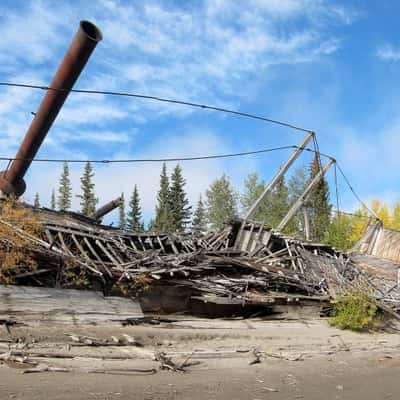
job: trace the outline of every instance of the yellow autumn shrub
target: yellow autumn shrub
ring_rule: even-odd
[[[14,283],[13,277],[17,274],[35,270],[37,267],[37,263],[30,250],[31,246],[25,234],[37,236],[40,236],[43,230],[43,225],[38,216],[33,210],[22,205],[16,198],[11,196],[0,201],[0,282],[7,284]]]

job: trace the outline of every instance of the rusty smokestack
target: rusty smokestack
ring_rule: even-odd
[[[25,192],[26,186],[24,179],[23,179],[31,163],[31,159],[34,158],[65,101],[69,93],[84,67],[97,44],[102,38],[102,33],[94,24],[88,21],[81,21],[78,30],[57,71],[49,87],[63,90],[54,90],[48,89],[36,114],[12,163],[9,169],[0,173],[0,191],[4,194],[14,194],[19,197]]]

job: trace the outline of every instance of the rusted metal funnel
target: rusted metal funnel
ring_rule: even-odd
[[[102,38],[102,33],[94,24],[88,21],[81,21],[77,32],[59,68],[50,85],[51,88],[60,90],[55,90],[49,89],[46,93],[39,108],[11,165],[7,171],[0,172],[0,191],[4,194],[14,194],[18,197],[25,192],[26,186],[24,179],[25,174],[34,158],[66,99],[69,93],[84,67],[97,44]]]
[[[93,218],[99,221],[107,214],[112,211],[119,206],[122,200],[121,196],[107,203],[101,207],[96,210],[92,218]]]

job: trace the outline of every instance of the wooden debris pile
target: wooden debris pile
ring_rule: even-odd
[[[116,285],[123,285],[133,294],[137,294],[144,288],[155,286],[165,286],[189,289],[191,297],[208,303],[253,305],[292,304],[307,302],[326,302],[340,295],[346,288],[366,282],[375,294],[376,298],[396,313],[400,310],[400,291],[396,276],[396,282],[364,267],[353,258],[325,245],[294,239],[259,224],[249,223],[245,226],[232,223],[220,231],[201,235],[188,233],[182,235],[159,232],[135,232],[123,231],[96,224],[91,220],[74,213],[60,213],[45,209],[40,211],[41,218],[45,221],[44,234],[40,238],[20,232],[26,239],[29,250],[36,254],[39,266],[36,270],[29,270],[15,275],[13,279],[18,283],[52,286],[65,284],[61,278],[73,274],[79,277],[82,273],[88,281],[102,283],[105,290]]]

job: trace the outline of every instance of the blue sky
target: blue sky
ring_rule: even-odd
[[[398,153],[400,124],[398,71],[400,66],[400,41],[397,28],[400,3],[395,1],[260,0],[132,1],[105,0],[60,2],[39,0],[35,1],[2,1],[0,7],[0,80],[48,85],[82,18],[92,20],[102,30],[104,39],[97,47],[75,88],[130,91],[228,107],[287,121],[316,131],[322,151],[336,157],[359,194],[368,201],[377,195],[392,205],[399,198],[397,172],[400,168]],[[281,127],[211,112],[133,99],[77,94],[71,94],[37,156],[60,158],[103,159],[199,155],[252,150],[262,147],[298,144],[304,135]],[[256,171],[267,180],[288,156],[288,151],[249,158],[183,163],[183,168],[191,201],[195,202],[211,181],[225,172],[239,189],[248,172]],[[152,215],[161,166],[157,164],[95,166],[95,181],[101,203],[117,197],[123,190],[128,197],[135,183],[139,186],[146,218]],[[1,87],[0,92],[0,156],[13,156],[43,95],[41,91]],[[26,177],[28,189],[24,197],[30,202],[37,190],[44,204],[48,203],[52,187],[56,188],[61,166],[54,164],[34,164]],[[340,194],[343,207],[351,211],[359,205],[341,181]],[[73,165],[71,169],[74,191],[78,193],[82,165]],[[309,162],[309,156],[304,156],[297,165]]]

